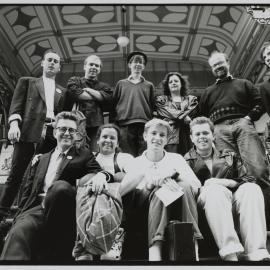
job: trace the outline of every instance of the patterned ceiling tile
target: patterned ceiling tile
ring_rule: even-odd
[[[36,29],[41,29],[43,28],[39,18],[37,12],[34,7],[35,6],[28,6],[24,7],[20,7],[16,8],[5,14],[5,16],[10,26],[13,30],[17,37],[19,37],[23,34],[31,30]]]
[[[213,7],[211,13],[209,17],[208,25],[213,26],[219,27],[224,29],[227,31],[232,34],[233,33],[242,14],[238,8],[230,6],[215,6],[217,7]]]
[[[60,24],[64,29],[71,26],[80,26],[80,27],[84,26],[93,27],[100,24],[115,24],[119,21],[117,14],[117,6],[103,6],[105,7],[99,6],[58,6],[53,8],[55,12]]]
[[[101,35],[82,34],[80,35],[76,34],[70,35],[65,35],[64,38],[71,58],[74,57],[82,56],[83,54],[83,57],[91,53],[120,53],[120,51],[116,41],[120,33],[113,32],[108,32]]]
[[[43,6],[32,6],[19,6],[5,7],[0,10],[0,24],[2,29],[6,34],[9,40],[13,45],[17,45],[22,39],[25,42],[33,38],[33,35],[37,34],[37,35],[42,33],[46,31],[51,31],[51,27],[45,11]]]
[[[151,52],[156,52],[171,53],[175,53],[179,54],[180,53],[181,47],[183,41],[183,37],[175,37],[159,35],[151,35],[153,36],[135,34],[133,38],[134,38],[135,44],[135,49],[144,50],[142,51]]]
[[[52,37],[42,38],[44,37],[34,39],[30,42],[26,43],[25,45],[21,47],[18,53],[20,58],[24,60],[24,64],[29,71],[29,73],[33,73],[31,72],[38,66],[39,68],[44,52],[48,49],[52,49],[60,53],[60,57],[62,57],[60,48],[59,47],[57,40],[54,36],[50,36]]]
[[[189,16],[191,11],[191,7],[189,6],[135,6],[134,11],[134,15],[133,22],[136,23],[151,23],[172,24],[176,23],[181,24],[187,24]]]
[[[232,51],[232,47],[229,43],[222,39],[217,37],[214,37],[210,35],[197,35],[194,41],[194,44],[191,53],[193,60],[195,56],[199,58],[197,59],[204,59],[207,61],[211,53],[215,50],[216,50],[227,53],[229,56]]]

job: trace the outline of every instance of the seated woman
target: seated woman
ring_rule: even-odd
[[[119,151],[120,132],[119,128],[113,124],[105,124],[100,126],[97,132],[97,143],[99,151],[94,153],[96,160],[100,165],[102,169],[112,174],[115,182],[120,182],[123,178],[130,165],[134,158],[133,156],[127,153],[123,153]],[[111,249],[107,254],[101,255],[101,260],[121,260],[122,244],[124,236],[124,232],[123,228],[119,228],[118,235],[117,233],[116,239]],[[92,259],[92,256],[84,251],[82,253],[81,247],[77,245],[73,253],[77,260]],[[101,185],[96,187],[98,193],[101,191],[103,187]],[[84,185],[84,179],[80,179],[80,186]]]
[[[184,194],[181,200],[177,200],[181,205],[182,211],[178,212],[179,220],[193,223],[194,235],[196,239],[202,238],[201,234],[197,225],[197,209],[195,197],[201,185],[196,176],[181,155],[174,153],[169,153],[164,150],[167,141],[170,128],[169,124],[165,121],[158,119],[152,119],[145,124],[145,128],[143,136],[147,144],[147,150],[140,156],[133,160],[132,166],[125,176],[121,183],[120,188],[121,197],[136,191],[136,197],[133,201],[133,206],[130,211],[136,211],[142,200],[146,199],[149,203],[149,210],[146,208],[141,208],[140,211],[147,211],[148,219],[148,235],[149,257],[149,261],[158,261],[162,260],[162,243],[164,240],[164,234],[165,228],[169,220],[167,213],[167,209],[163,203],[156,195],[156,190],[165,184],[173,189],[177,186],[177,188],[182,187]]]
[[[214,146],[214,140],[213,133],[214,127],[212,122],[207,117],[197,117],[190,123],[191,137],[194,147],[185,156],[185,158],[203,185],[198,198],[198,204],[204,211],[209,225],[219,250],[219,255],[223,260],[236,261],[239,259],[255,261],[264,260],[269,260],[270,256],[266,248],[266,226],[264,208],[264,200],[262,192],[259,186],[255,183],[256,179],[252,176],[248,176],[244,167],[240,160],[234,152],[228,150],[224,150],[219,153]],[[239,229],[241,238],[240,242],[237,232],[237,228]]]
[[[156,110],[158,118],[160,118],[166,121],[170,124],[171,129],[168,138],[168,143],[165,147],[166,151],[172,152],[179,153],[183,155],[193,146],[190,140],[189,123],[191,119],[190,116],[197,105],[198,104],[197,97],[187,94],[187,82],[180,73],[176,72],[169,72],[165,77],[163,81],[164,95],[157,96],[156,101]]]

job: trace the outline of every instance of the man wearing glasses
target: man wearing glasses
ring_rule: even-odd
[[[67,87],[69,99],[75,104],[74,108],[81,111],[86,117],[86,129],[87,135],[90,140],[90,149],[93,151],[97,151],[96,135],[98,127],[104,124],[103,112],[109,109],[108,107],[112,100],[112,91],[109,85],[105,83],[98,80],[98,74],[100,73],[102,65],[101,59],[95,55],[90,55],[85,59],[84,64],[84,69],[85,73],[84,77],[72,77],[68,80]]]
[[[73,112],[62,112],[56,116],[54,133],[57,143],[56,148],[50,152],[43,155],[31,164],[23,194],[18,214],[5,242],[1,257],[2,260],[29,260],[34,261],[41,259],[40,254],[46,255],[44,259],[63,261],[68,261],[72,260],[72,251],[76,236],[76,180],[83,177],[86,182],[91,183],[93,192],[97,192],[100,188],[105,186],[112,176],[106,172],[102,172],[100,167],[90,150],[85,148],[77,149],[74,145],[78,124],[78,118]]]
[[[51,50],[47,50],[44,55],[41,65],[43,69],[43,74],[41,78],[27,77],[21,77],[18,82],[14,92],[10,108],[9,119],[10,128],[8,134],[8,138],[14,145],[14,149],[11,170],[0,197],[0,221],[7,216],[10,208],[16,196],[22,181],[24,173],[33,155],[40,153],[46,153],[56,146],[56,142],[53,136],[53,129],[52,124],[57,113],[62,111],[64,107],[65,96],[66,92],[62,87],[56,84],[55,79],[60,70],[60,56],[55,52]],[[1,229],[3,224],[1,222]]]

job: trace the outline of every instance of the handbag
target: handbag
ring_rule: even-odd
[[[164,252],[166,260],[175,261],[195,261],[196,257],[195,244],[194,239],[193,224],[188,222],[181,222],[177,220],[171,220],[165,229],[165,252]]]
[[[119,191],[120,183],[112,183],[108,185],[108,190],[103,190],[101,194],[95,194],[91,191],[88,191],[87,185],[78,189],[76,200],[77,204],[76,211],[77,233],[85,250],[93,255],[100,255],[106,253],[111,249],[122,220],[123,208],[121,197]]]

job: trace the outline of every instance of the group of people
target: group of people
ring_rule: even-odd
[[[70,77],[65,88],[56,84],[55,78],[61,67],[59,54],[50,50],[45,53],[41,64],[43,72],[42,78],[24,77],[20,78],[15,89],[10,108],[8,138],[14,145],[11,171],[0,197],[0,220],[4,221],[20,188],[22,194],[13,224],[6,238],[1,256],[1,260],[39,260],[41,252],[47,260],[93,260],[93,254],[87,254],[83,248],[83,243],[76,240],[76,190],[79,182],[87,186],[98,196],[113,182],[118,182],[124,210],[123,220],[117,238],[108,254],[102,254],[101,259],[120,259],[124,232],[133,221],[146,224],[148,239],[148,257],[151,262],[163,260],[163,249],[165,238],[165,229],[171,218],[171,212],[161,199],[158,192],[162,187],[172,192],[183,192],[182,196],[174,201],[178,210],[174,215],[179,221],[192,223],[196,249],[196,258],[199,259],[198,240],[203,239],[198,218],[198,209],[203,211],[218,248],[221,259],[230,261],[245,260],[257,261],[270,260],[270,256],[266,248],[267,233],[265,205],[267,198],[262,194],[270,185],[265,150],[253,124],[266,110],[269,114],[270,87],[268,81],[256,88],[249,80],[234,78],[230,73],[230,65],[226,54],[216,51],[211,54],[208,62],[217,81],[204,90],[200,99],[189,94],[186,79],[178,72],[168,72],[163,82],[164,94],[156,97],[154,85],[141,76],[148,60],[145,53],[134,51],[126,57],[131,76],[118,82],[113,90],[109,85],[97,80],[103,64],[97,55],[89,55],[84,62],[85,77]],[[83,113],[86,123],[87,144],[77,148],[75,144],[80,123],[76,111]],[[262,58],[270,69],[270,42],[262,50]],[[104,124],[103,112],[110,111],[112,123]],[[118,254],[115,248],[118,244]]]

